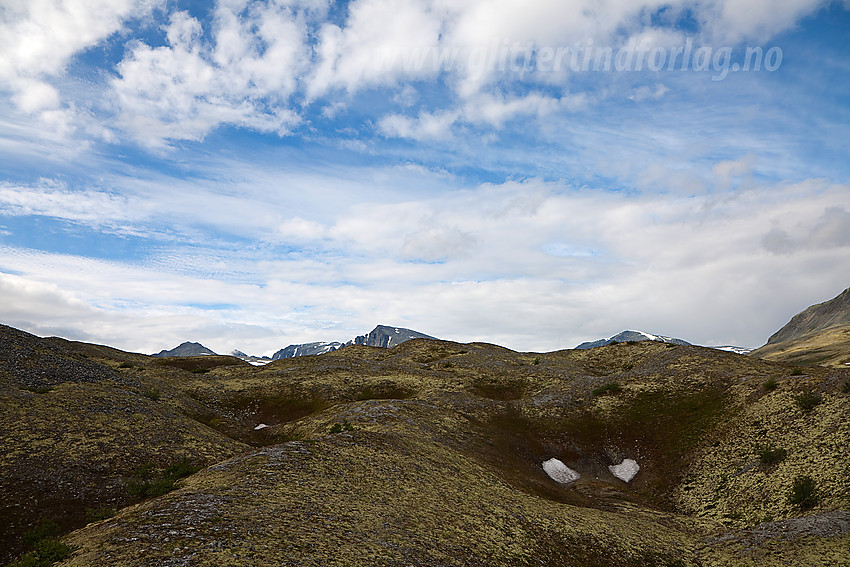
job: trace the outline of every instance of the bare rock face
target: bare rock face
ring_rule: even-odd
[[[290,345],[278,351],[272,356],[272,360],[276,360],[300,356],[319,355],[328,353],[341,348],[344,344],[337,342],[311,342],[313,343],[296,344]]]
[[[413,330],[402,328],[379,325],[368,334],[359,336],[345,344],[354,344],[385,348],[390,348],[407,341],[416,338],[434,339],[434,337]]]

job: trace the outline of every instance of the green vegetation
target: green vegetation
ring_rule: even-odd
[[[541,360],[539,356],[537,357],[535,357],[532,363],[534,365],[539,365],[541,362]]]
[[[144,396],[149,399],[155,401],[160,399],[161,393],[159,389],[153,388],[152,389],[148,389],[143,392]]]
[[[599,396],[609,394],[616,394],[622,391],[621,386],[616,382],[611,382],[595,389],[592,392],[594,396]]]
[[[55,539],[44,539],[36,543],[33,550],[25,554],[18,560],[9,564],[9,567],[48,567],[59,561],[61,561],[73,553],[74,548],[66,544]]]
[[[846,380],[842,387],[842,392],[846,393],[850,393],[850,380],[847,381]]]
[[[24,533],[23,538],[24,541],[27,546],[33,546],[40,541],[48,539],[54,539],[60,535],[61,531],[60,526],[53,520],[46,519],[41,521],[32,529]]]
[[[776,448],[769,444],[765,444],[756,446],[756,451],[762,464],[770,465],[777,464],[782,461],[787,457],[787,450],[783,448]]]
[[[788,498],[789,502],[794,505],[799,506],[802,510],[806,510],[812,508],[818,504],[820,500],[820,494],[815,482],[810,476],[804,475],[795,477]]]
[[[354,427],[346,419],[341,423],[334,423],[329,430],[329,434],[335,434],[343,432],[349,432],[354,430]]]
[[[809,412],[822,402],[822,397],[817,393],[809,391],[804,391],[794,397],[796,405],[805,412]]]
[[[124,361],[119,364],[118,367],[119,368],[123,369],[132,368],[134,367],[134,364]]]
[[[36,527],[24,534],[23,541],[33,550],[26,553],[17,560],[9,564],[9,567],[47,567],[66,558],[74,551],[73,547],[61,542],[57,539],[62,530],[54,520],[42,520]]]
[[[793,376],[800,376],[804,374],[803,368],[799,367],[794,367],[791,372],[792,377]]]
[[[160,496],[176,489],[176,482],[198,471],[200,467],[194,466],[185,457],[178,462],[174,463],[157,474],[155,464],[149,464],[137,470],[134,478],[128,484],[127,489],[131,497],[141,500]]]
[[[778,383],[775,379],[771,378],[765,382],[763,386],[766,391],[771,392],[777,389],[778,385]]]

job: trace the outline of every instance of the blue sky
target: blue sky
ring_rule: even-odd
[[[5,0],[0,6],[0,321],[38,334],[63,336],[149,353],[194,339],[216,350],[268,354],[291,343],[348,339],[379,324],[406,326],[449,340],[494,342],[519,350],[556,350],[632,327],[710,345],[759,346],[797,311],[835,296],[850,284],[850,3],[837,1],[592,0],[359,0],[333,4],[319,0],[185,2],[160,0]]]

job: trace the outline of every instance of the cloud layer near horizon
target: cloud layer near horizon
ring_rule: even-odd
[[[342,340],[382,322],[414,326],[437,336],[463,341],[484,339],[528,351],[568,348],[607,329],[635,326],[707,343],[734,342],[754,346],[782,324],[798,295],[824,297],[840,290],[850,256],[850,215],[845,204],[850,186],[811,181],[789,186],[754,187],[732,194],[685,197],[599,193],[536,180],[470,188],[428,199],[356,204],[325,225],[287,217],[284,208],[229,228],[255,242],[255,253],[198,243],[187,251],[184,236],[144,232],[145,224],[156,225],[182,213],[214,225],[230,204],[225,200],[204,210],[174,210],[175,202],[140,201],[131,208],[149,211],[131,222],[120,207],[112,219],[99,192],[79,197],[74,208],[53,210],[55,187],[0,191],[0,205],[9,213],[8,195],[26,195],[43,206],[39,213],[79,222],[78,208],[102,211],[101,225],[121,226],[123,233],[145,234],[154,253],[136,265],[55,254],[1,250],[5,301],[0,308],[0,321],[39,322],[39,332],[110,338],[110,344],[146,351],[191,337],[224,352],[244,346],[267,352],[294,336],[302,340]],[[299,250],[281,253],[281,243],[299,241]],[[87,320],[86,335],[72,332],[78,320]],[[18,214],[33,211],[16,201]],[[798,276],[819,273],[817,280]]]

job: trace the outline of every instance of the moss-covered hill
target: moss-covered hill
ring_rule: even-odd
[[[850,366],[850,287],[836,297],[826,302],[814,305],[797,314],[782,328],[770,337],[767,344],[751,352],[750,355],[767,360],[792,364],[844,367]]]
[[[850,367],[850,326],[833,327],[798,338],[769,344],[752,351],[749,355],[767,360],[792,364],[829,366],[843,368]]]
[[[58,356],[100,366],[98,381],[66,380],[44,394],[27,391],[20,375],[2,365],[2,442],[16,448],[2,459],[4,516],[13,518],[4,535],[8,543],[45,517],[56,517],[67,530],[84,524],[79,509],[130,504],[113,517],[79,528],[63,538],[75,550],[61,565],[789,565],[846,565],[850,560],[850,424],[850,372],[842,369],[796,368],[713,350],[645,342],[543,354],[519,353],[491,345],[415,340],[391,349],[351,346],[326,355],[282,360],[255,368],[227,358],[156,359],[71,343]],[[144,464],[154,477],[182,456],[205,469],[177,483],[178,489],[159,496],[138,491]],[[547,476],[540,463],[554,456],[582,475],[574,485],[560,485]],[[641,470],[628,485],[607,469],[627,458],[637,461]],[[796,479],[810,476],[815,491],[799,505],[788,500]],[[38,490],[4,479],[41,474]],[[53,355],[53,343],[27,337],[42,355]],[[58,497],[47,507],[42,494],[78,495],[67,502]]]

